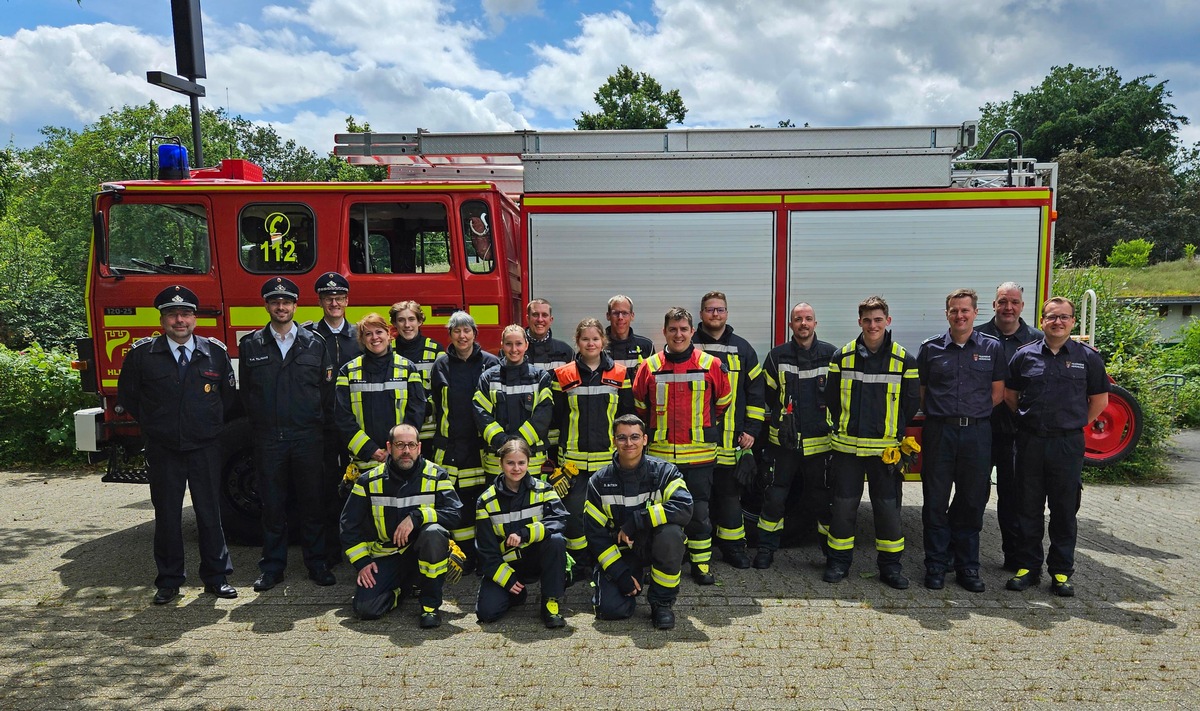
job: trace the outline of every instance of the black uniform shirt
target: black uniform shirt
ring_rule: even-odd
[[[918,370],[925,393],[923,409],[927,416],[984,418],[990,417],[993,408],[992,395],[993,383],[1007,379],[1008,372],[1002,345],[996,338],[973,330],[962,347],[954,342],[949,332],[932,337],[922,343],[918,356]]]
[[[1006,364],[1010,363],[1015,352],[1022,346],[1044,337],[1044,332],[1029,325],[1020,317],[1017,330],[1011,334],[1006,335],[1002,333],[993,318],[986,323],[976,327],[977,331],[994,336],[999,339],[1004,350]],[[992,416],[993,438],[997,432],[1010,433],[1015,432],[1015,416],[1005,403],[1001,402],[993,410]]]
[[[1005,387],[1019,392],[1017,418],[1019,427],[1035,431],[1078,430],[1087,425],[1088,396],[1109,392],[1109,385],[1103,360],[1095,350],[1068,338],[1056,356],[1042,339],[1019,348],[1009,366],[1010,374]]]

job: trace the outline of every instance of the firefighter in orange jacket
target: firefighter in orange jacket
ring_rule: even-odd
[[[635,406],[648,425],[649,447],[647,453],[675,464],[681,471],[694,501],[693,516],[686,529],[692,578],[698,585],[710,585],[716,583],[711,568],[712,528],[709,509],[717,447],[722,435],[722,416],[734,399],[722,361],[692,346],[694,323],[691,313],[681,307],[673,307],[665,313],[663,331],[666,341],[666,348],[650,357],[639,369],[633,384]]]
[[[631,389],[623,387],[627,368],[615,362],[604,349],[606,344],[603,328],[598,320],[590,318],[579,322],[575,335],[577,354],[571,362],[554,369],[552,385],[555,405],[555,426],[560,432],[558,466],[550,476],[549,481],[562,498],[569,514],[565,530],[568,550],[575,561],[571,582],[590,579],[593,562],[588,554],[583,518],[588,481],[591,475],[611,462],[614,451],[611,429],[615,417],[634,412]]]

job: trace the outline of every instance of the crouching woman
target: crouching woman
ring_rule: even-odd
[[[482,578],[475,612],[480,623],[497,621],[514,605],[522,604],[527,596],[526,586],[535,581],[541,581],[541,617],[547,628],[558,628],[566,625],[558,607],[565,588],[566,542],[563,533],[567,512],[559,496],[550,485],[531,475],[528,469],[532,452],[525,440],[513,439],[503,444],[497,452],[502,472],[478,498],[476,513],[476,543]]]

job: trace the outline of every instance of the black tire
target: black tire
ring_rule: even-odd
[[[261,517],[261,505],[257,490],[257,476],[254,468],[250,429],[248,421],[243,418],[230,423],[221,435],[223,458],[221,470],[220,497],[222,524],[226,538],[229,543],[244,545],[260,545],[262,540]]]
[[[1142,434],[1144,422],[1142,409],[1134,396],[1125,389],[1115,384],[1110,384],[1109,401],[1108,407],[1103,411],[1094,423],[1085,429],[1085,443],[1084,464],[1093,467],[1103,467],[1115,464],[1127,458],[1135,449]]]

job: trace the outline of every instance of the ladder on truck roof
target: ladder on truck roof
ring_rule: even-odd
[[[955,160],[976,144],[977,121],[955,125],[896,127],[705,129],[592,131],[534,131],[470,133],[353,133],[336,134],[334,153],[354,164],[388,164],[390,180],[473,180],[494,182],[507,193],[722,191],[900,188],[944,188],[954,186]]]

